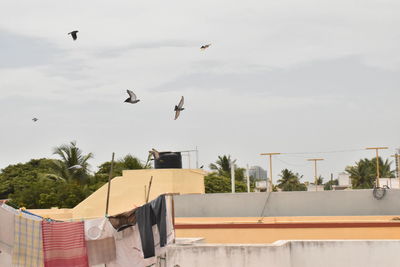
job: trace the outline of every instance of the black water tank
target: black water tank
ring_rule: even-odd
[[[179,152],[159,152],[159,158],[154,160],[154,165],[155,169],[170,168],[181,169],[182,167],[182,160],[181,153]]]

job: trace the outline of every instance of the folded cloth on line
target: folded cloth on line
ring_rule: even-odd
[[[43,247],[45,267],[88,267],[88,261],[87,248],[86,246],[84,228],[84,222],[52,222],[42,221]]]
[[[86,220],[85,223],[85,236],[87,247],[89,264],[90,266],[100,264],[104,264],[109,262],[115,260],[116,256],[116,249],[115,240],[113,234],[115,230],[107,218],[98,218],[100,219]]]
[[[32,267],[43,266],[42,234],[41,229],[41,222],[36,220],[32,220],[19,215],[14,215],[15,226],[14,235],[14,244],[12,256],[12,260],[13,266],[24,267]]]
[[[9,253],[11,253],[12,248],[14,244],[14,213],[11,212],[5,209],[1,206],[0,209],[0,248],[1,248]]]
[[[132,225],[132,226],[136,224],[136,212],[137,208],[135,208],[135,209],[112,216],[109,216],[108,218],[113,227],[117,230],[118,230],[122,227],[124,227],[128,225]]]

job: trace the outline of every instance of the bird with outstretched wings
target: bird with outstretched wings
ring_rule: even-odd
[[[127,90],[127,92],[129,96],[129,98],[128,98],[123,102],[125,102],[129,103],[134,104],[140,101],[139,98],[138,100],[136,94],[131,91],[132,90]]]
[[[76,31],[72,31],[67,34],[70,35],[71,35],[73,40],[75,40],[73,41],[77,40],[77,33],[80,31],[74,30]]]
[[[176,105],[174,109],[175,113],[175,117],[174,120],[175,120],[179,117],[180,113],[180,112],[184,110],[183,106],[184,104],[184,97],[182,96],[180,101],[178,105]]]

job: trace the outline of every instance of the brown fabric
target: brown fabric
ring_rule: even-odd
[[[107,238],[95,240],[91,240],[85,241],[88,243],[87,244],[89,263],[90,266],[95,265],[107,263],[112,261],[116,259],[116,250],[114,237],[107,237]]]
[[[131,225],[135,225],[136,223],[136,212],[137,208],[135,208],[135,209],[112,216],[109,216],[108,218],[113,227],[117,230],[121,227],[129,224]]]

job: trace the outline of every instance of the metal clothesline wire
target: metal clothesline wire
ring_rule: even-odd
[[[348,149],[344,150],[338,150],[324,151],[306,152],[284,152],[279,154],[286,155],[298,155],[321,154],[337,153],[354,152],[361,151],[365,151],[365,149]]]

